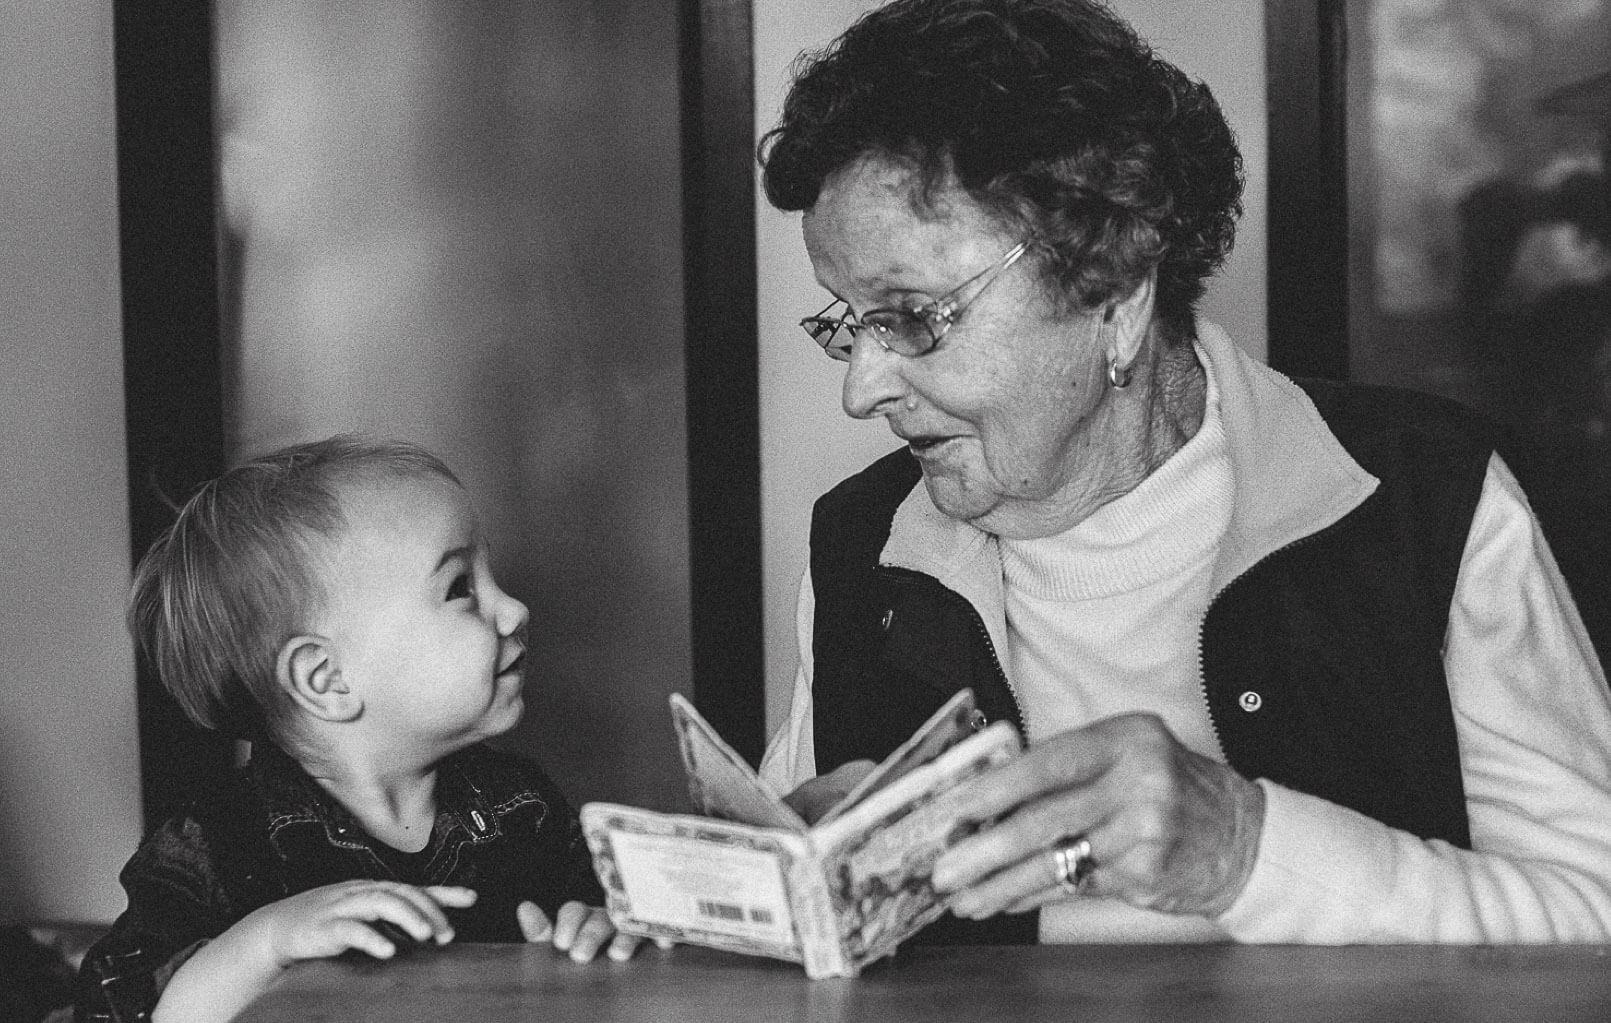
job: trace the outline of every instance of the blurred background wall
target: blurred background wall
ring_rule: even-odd
[[[538,756],[575,801],[602,798],[680,807],[683,789],[665,702],[668,692],[687,689],[690,675],[676,5],[617,0],[515,2],[216,0],[220,168],[236,339],[230,448],[237,457],[347,429],[411,438],[436,450],[463,476],[488,525],[499,582],[532,609],[526,720],[500,744]]]
[[[828,294],[816,285],[800,239],[800,215],[779,213],[757,195],[761,400],[763,563],[768,720],[772,729],[782,722],[797,663],[793,604],[805,563],[810,508],[814,499],[840,480],[898,445],[883,421],[853,421],[842,413],[839,394],[844,371],[809,343],[796,323],[828,302]],[[1231,257],[1204,300],[1203,311],[1260,359],[1266,354],[1266,130],[1264,0],[1238,0],[1185,4],[1156,0],[1114,0],[1112,7],[1132,22],[1159,54],[1210,85],[1237,135],[1247,167],[1246,209]],[[866,0],[757,0],[755,5],[756,139],[777,122],[789,78],[789,67],[799,53],[824,46],[857,17],[880,4]]]
[[[0,923],[10,919],[107,919],[123,905],[115,878],[139,834],[141,811],[136,759],[132,654],[120,619],[129,570],[120,323],[111,7],[100,0],[9,0],[0,6],[0,298],[0,586],[0,893]]]
[[[1584,448],[1584,470],[1611,486],[1611,170],[1611,79],[1611,2],[1604,0],[1371,0],[1353,7],[1356,59],[1350,65],[1353,117],[1349,236],[1363,270],[1354,290],[1352,359],[1359,378],[1444,393],[1519,427],[1549,430],[1553,443]],[[1578,83],[1598,81],[1600,99],[1579,105],[1550,103],[1549,97]]]

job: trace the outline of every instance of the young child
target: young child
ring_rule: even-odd
[[[411,445],[338,437],[286,449],[228,472],[199,491],[140,563],[131,592],[129,626],[177,700],[194,720],[253,740],[250,764],[195,796],[185,810],[148,836],[120,875],[129,906],[86,958],[79,980],[77,1018],[172,1021],[228,1020],[291,962],[356,950],[386,959],[413,942],[548,940],[578,961],[590,961],[607,942],[610,958],[629,959],[638,941],[611,928],[576,816],[537,765],[481,743],[512,728],[521,716],[527,608],[496,585],[469,497],[451,471],[433,455]]]

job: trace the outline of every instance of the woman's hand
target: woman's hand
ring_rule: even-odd
[[[578,901],[565,902],[558,911],[552,924],[542,909],[532,902],[526,900],[517,907],[517,920],[526,942],[551,942],[557,950],[568,953],[573,961],[581,963],[591,962],[608,942],[607,957],[615,961],[625,961],[633,956],[642,940],[635,936],[616,932],[604,908],[588,906]]]
[[[872,760],[851,760],[827,774],[810,779],[804,782],[783,798],[784,802],[793,809],[809,824],[814,823],[850,793],[876,766]]]
[[[1089,873],[1081,889],[1150,910],[1213,917],[1225,911],[1243,890],[1255,860],[1264,812],[1263,790],[1228,767],[1185,748],[1154,714],[1126,714],[1098,721],[1031,747],[1023,756],[972,781],[958,791],[963,811],[970,819],[999,822],[951,848],[937,863],[932,880],[957,916],[980,918],[1002,912],[1022,912],[1068,895],[1059,884],[1055,849],[1081,837],[1089,843]]]

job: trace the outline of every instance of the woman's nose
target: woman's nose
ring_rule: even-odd
[[[842,404],[845,411],[852,418],[865,419],[889,414],[906,394],[908,386],[900,371],[902,357],[886,349],[875,339],[864,332],[853,341],[843,385]]]

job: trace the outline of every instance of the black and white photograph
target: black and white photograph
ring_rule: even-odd
[[[0,1023],[400,1023],[1021,1020],[1604,1022],[1611,998],[1611,0],[8,0],[0,6],[0,671]],[[924,827],[883,827],[915,804]]]

